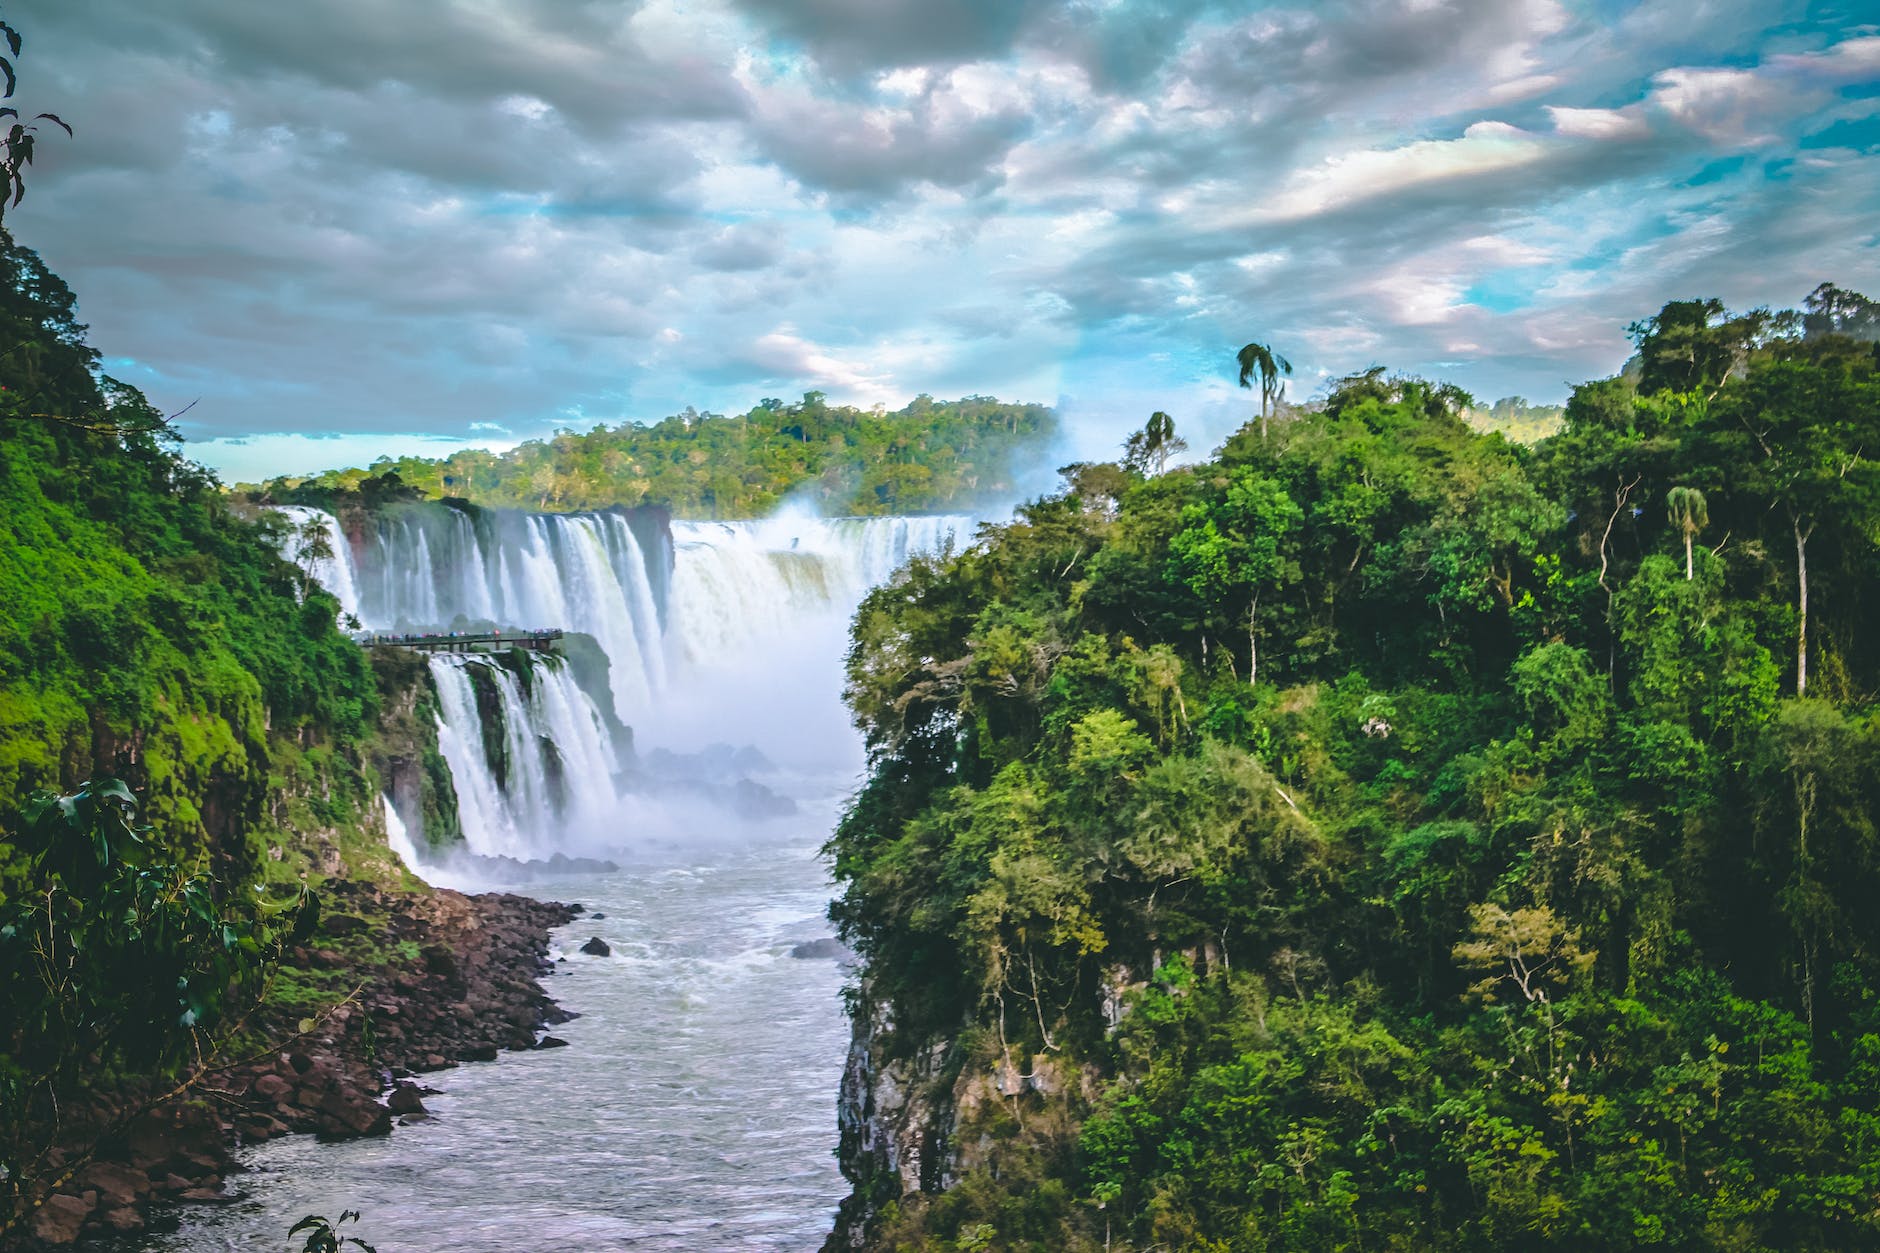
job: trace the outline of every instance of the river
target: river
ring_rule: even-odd
[[[672,844],[607,875],[535,882],[520,890],[553,899],[578,900],[595,912],[559,932],[556,970],[544,986],[580,1018],[554,1030],[570,1047],[522,1053],[421,1077],[440,1092],[424,1098],[434,1117],[380,1139],[323,1145],[304,1135],[270,1142],[244,1155],[250,1170],[230,1180],[240,1199],[228,1205],[188,1207],[180,1230],[146,1245],[156,1250],[283,1250],[288,1228],[304,1214],[361,1210],[358,1233],[384,1253],[594,1253],[598,1250],[814,1250],[825,1237],[844,1187],[834,1162],[835,1100],[848,1035],[839,995],[844,972],[835,960],[792,958],[794,943],[829,935],[827,875],[817,851],[833,817],[835,797],[827,790],[792,818],[774,820],[742,840],[715,832],[693,852]],[[597,934],[614,949],[608,958],[581,955],[577,946]]]
[[[643,514],[540,515],[416,505],[399,507],[347,532],[333,516],[311,508],[288,510],[296,526],[325,533],[333,553],[308,567],[368,629],[400,632],[555,626],[581,631],[605,657],[605,688],[557,660],[435,656],[430,663],[438,694],[440,747],[456,793],[464,853],[529,861],[563,853],[611,860],[621,868],[603,875],[526,882],[517,890],[585,904],[592,912],[561,932],[549,994],[582,1017],[555,1030],[570,1045],[428,1075],[430,1118],[381,1139],[329,1145],[293,1136],[248,1151],[228,1204],[185,1209],[178,1231],[145,1243],[152,1250],[281,1250],[302,1215],[362,1211],[357,1233],[384,1253],[593,1253],[598,1250],[815,1250],[846,1189],[835,1164],[836,1100],[848,1042],[839,962],[790,956],[794,944],[828,936],[829,872],[818,854],[862,768],[860,746],[839,701],[848,619],[863,593],[915,553],[939,551],[969,534],[967,518],[821,519],[796,511],[753,522],[671,523]],[[388,839],[432,883],[467,888],[509,886],[481,879],[494,863],[421,855],[404,833],[418,808],[387,795]],[[594,934],[613,947],[605,958],[577,951]],[[765,788],[797,804],[785,815]],[[608,715],[632,727],[630,746]]]

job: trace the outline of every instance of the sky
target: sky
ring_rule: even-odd
[[[11,0],[5,14],[26,36],[18,104],[59,112],[77,131],[42,143],[27,199],[6,224],[72,284],[109,370],[181,417],[192,454],[235,480],[518,440],[684,410],[731,412],[812,389],[861,405],[973,394],[1059,405],[1075,455],[1102,455],[1157,408],[1203,448],[1246,419],[1253,398],[1235,387],[1234,351],[1256,339],[1293,361],[1292,399],[1372,364],[1457,382],[1480,397],[1562,401],[1574,382],[1615,372],[1630,351],[1624,327],[1671,299],[1716,295],[1734,307],[1793,306],[1825,279],[1880,297],[1880,14],[1869,3],[1361,0],[1266,5],[1182,0],[132,0]]]

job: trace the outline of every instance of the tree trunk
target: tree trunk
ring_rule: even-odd
[[[1693,557],[1693,533],[1687,529],[1684,536],[1687,561],[1687,581],[1692,581],[1694,576]]]
[[[1797,519],[1792,518],[1792,528],[1795,538],[1798,566],[1798,612],[1797,677],[1796,694],[1798,698],[1805,696],[1807,679],[1808,584],[1806,560],[1806,544],[1814,528],[1812,523],[1805,531]]]
[[[1257,593],[1253,599],[1249,612],[1248,629],[1250,652],[1250,665],[1249,684],[1250,688],[1257,686],[1257,654],[1256,621],[1258,598]]]

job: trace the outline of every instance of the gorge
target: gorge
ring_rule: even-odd
[[[670,522],[655,510],[546,515],[417,502],[371,512],[284,507],[300,536],[317,530],[329,543],[304,562],[367,633],[566,627],[565,655],[435,653],[427,662],[438,744],[452,794],[444,805],[421,803],[422,771],[394,772],[384,811],[389,840],[425,879],[464,888],[503,887],[586,904],[589,915],[559,932],[549,993],[582,1018],[556,1030],[570,1048],[504,1055],[497,1064],[429,1075],[431,1121],[383,1139],[322,1146],[291,1138],[255,1149],[234,1205],[184,1211],[181,1228],[150,1248],[278,1249],[281,1231],[306,1212],[363,1209],[368,1236],[387,1248],[809,1248],[826,1236],[845,1185],[835,1167],[836,1097],[848,1036],[840,995],[845,968],[826,957],[828,877],[818,852],[860,767],[859,746],[838,704],[843,639],[854,604],[911,554],[955,547],[971,534],[964,516],[824,520],[799,511],[743,522]],[[570,876],[556,854],[613,868]],[[606,942],[606,957],[578,951],[591,936]]]

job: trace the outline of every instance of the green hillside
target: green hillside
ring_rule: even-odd
[[[856,622],[848,696],[869,738],[871,773],[833,840],[843,931],[867,960],[857,1011],[884,1096],[918,1112],[923,1190],[909,1195],[855,1129],[844,1142],[851,1205],[883,1249],[1831,1249],[1880,1244],[1880,717],[1880,545],[1880,349],[1817,319],[1730,318],[1693,301],[1640,326],[1643,370],[1576,389],[1559,433],[1531,448],[1470,430],[1451,390],[1374,373],[1347,379],[1318,411],[1236,435],[1207,462],[1148,478],[1117,466],[1072,467],[1068,485],[952,560],[920,562],[867,601]]]

